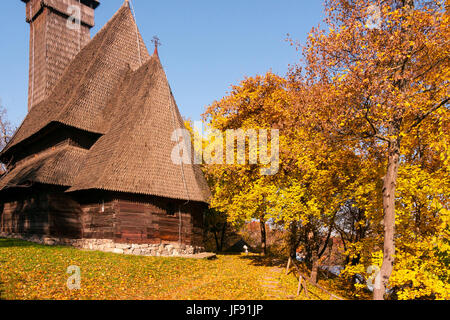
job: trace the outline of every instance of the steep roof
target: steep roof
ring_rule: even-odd
[[[180,115],[160,61],[157,55],[153,55],[150,60],[135,72],[129,71],[112,102],[115,106],[118,115],[112,123],[110,131],[96,142],[87,156],[79,175],[76,179],[70,191],[85,189],[100,189],[153,195],[198,201],[203,201],[209,197],[209,190],[198,165],[182,165],[174,164],[171,158],[172,152],[177,143],[171,140],[174,130],[185,128],[183,119]]]
[[[90,149],[83,152],[73,147],[66,149],[63,157],[53,149],[42,152],[29,160],[17,164],[13,170],[0,179],[0,190],[9,184],[30,180],[45,183],[69,186],[68,192],[96,189],[156,196],[193,201],[209,202],[210,192],[199,165],[174,164],[171,159],[172,151],[177,143],[171,139],[174,131],[185,127],[157,53],[150,57],[139,33],[129,7],[125,4],[87,46],[83,48],[71,63],[50,97],[32,109],[14,137],[2,153],[9,152],[13,154],[16,147],[51,123],[56,122],[102,135]]]
[[[148,60],[150,56],[139,32],[129,7],[125,4],[84,48],[79,53],[65,70],[64,74],[49,97],[32,108],[8,145],[2,150],[2,155],[52,122],[58,122],[84,130],[97,133],[106,133],[113,115],[108,106],[108,101],[113,94],[122,75],[129,68],[136,69],[144,62]]]
[[[71,186],[80,169],[82,161],[88,152],[88,150],[65,144],[47,150],[35,156],[32,156],[17,163],[15,168],[0,179],[0,190],[5,189],[11,186],[23,185],[29,182],[36,182],[46,184],[50,184],[62,186]]]

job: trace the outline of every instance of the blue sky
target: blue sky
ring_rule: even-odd
[[[161,39],[162,45],[159,49],[160,58],[164,67],[182,115],[198,121],[206,106],[226,95],[232,84],[236,84],[245,77],[264,73],[270,70],[280,75],[285,75],[289,65],[299,62],[299,54],[285,40],[288,33],[294,39],[304,43],[308,32],[322,20],[323,8],[321,0],[228,0],[224,1],[210,0],[169,0],[163,1],[133,0],[137,23],[148,48],[152,51],[151,39],[155,34]],[[0,60],[0,99],[8,111],[9,120],[16,126],[20,125],[27,112],[28,63],[29,45],[29,27],[25,20],[25,4],[19,0],[2,1],[2,9],[0,13],[0,37],[1,41]],[[122,4],[124,0],[100,0],[101,4],[96,11],[96,24],[91,33],[92,37],[107,22]]]

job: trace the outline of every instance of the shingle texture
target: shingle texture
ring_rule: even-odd
[[[31,160],[25,160],[0,180],[0,189],[16,177],[29,177],[28,171],[52,161],[43,171],[36,170],[31,180],[70,186],[70,191],[97,189],[207,202],[210,196],[209,189],[199,166],[191,164],[180,165],[172,163],[171,154],[178,142],[171,140],[174,130],[185,128],[157,53],[150,56],[140,35],[129,7],[125,4],[114,16],[80,52],[69,65],[50,97],[37,105],[31,110],[12,140],[1,153],[3,157],[11,156],[24,142],[39,135],[39,131],[54,121],[86,131],[102,134],[98,141],[84,153],[75,147],[65,147],[64,158],[55,150],[47,151]]]
[[[94,24],[94,9],[89,6],[89,2],[83,1],[81,7],[78,0],[21,0],[26,2],[26,21],[30,23],[30,48],[29,71],[30,78],[29,85],[28,104],[29,110],[50,95],[55,85],[61,77],[66,68],[76,55],[90,40],[90,29]],[[79,29],[71,28],[67,28],[68,18],[72,13],[70,9],[72,5],[79,7],[81,16],[81,24]]]
[[[65,145],[57,146],[39,154],[25,159],[16,164],[16,167],[0,180],[0,190],[16,186],[25,186],[29,183],[38,182],[36,183],[50,184],[64,186],[69,186],[73,183],[74,179],[78,173],[82,162],[88,152],[88,150],[69,145]]]

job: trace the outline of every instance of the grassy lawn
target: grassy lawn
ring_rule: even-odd
[[[83,251],[68,247],[52,247],[16,240],[0,239],[0,298],[5,299],[103,299],[112,300],[116,299],[185,300],[225,300],[236,299],[241,300],[282,299],[293,298],[297,289],[297,281],[293,275],[284,276],[282,269],[264,263],[258,256],[232,255],[221,255],[215,260],[197,260],[191,259],[131,256],[91,251]],[[66,273],[68,266],[79,266],[81,270],[81,290],[68,290],[66,283],[70,275]],[[280,290],[273,298],[273,290],[264,285],[263,281],[274,272],[274,268],[280,271],[275,273]],[[302,294],[298,299],[306,299]]]

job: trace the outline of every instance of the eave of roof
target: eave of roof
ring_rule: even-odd
[[[30,181],[45,184],[49,184],[70,187],[78,173],[85,156],[87,155],[88,150],[67,144],[62,144],[25,159],[16,164],[16,167],[6,174],[0,180],[0,191],[6,189],[19,187]]]

